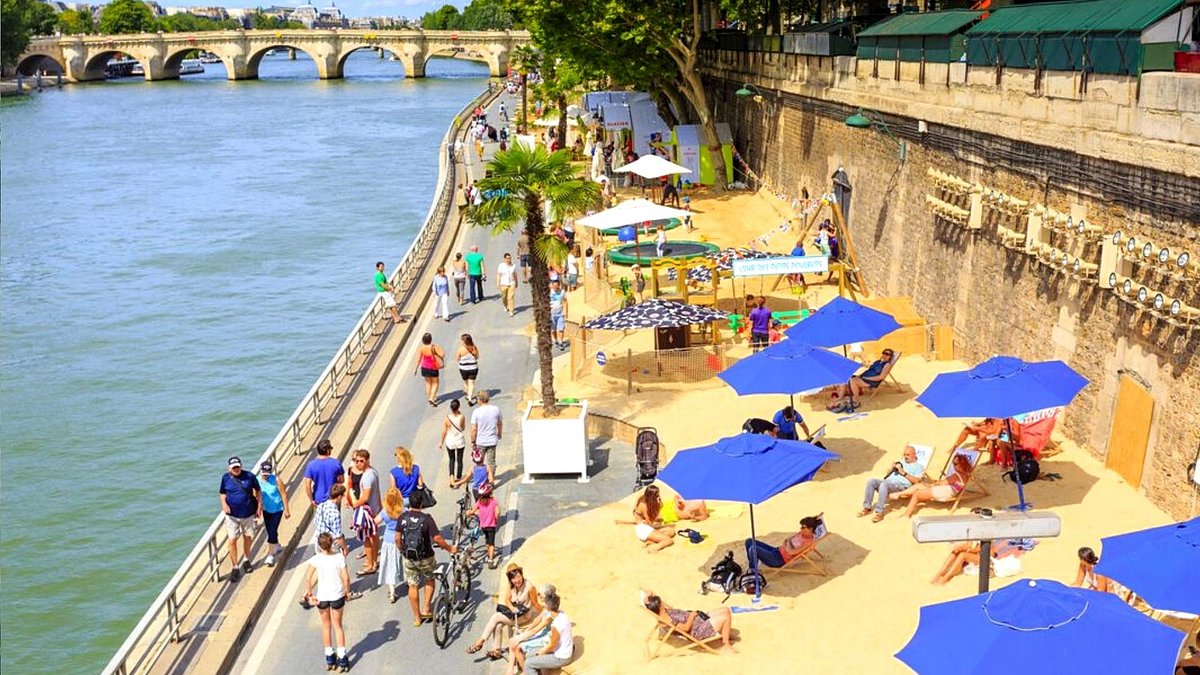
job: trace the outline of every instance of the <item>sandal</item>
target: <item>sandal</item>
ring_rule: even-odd
[[[466,648],[466,654],[474,654],[478,652],[483,648],[483,644],[478,642],[471,645]]]
[[[499,650],[489,650],[486,654],[487,657],[493,661],[503,659],[503,653]]]
[[[872,509],[868,508],[864,508],[857,514],[859,518],[860,517],[863,517],[871,513]]]
[[[872,519],[872,522],[875,523],[881,522],[884,518],[884,514],[882,513],[876,513]]]
[[[348,593],[346,597],[347,600],[354,600],[359,599],[363,597],[363,593],[358,591],[353,591]]]
[[[363,577],[371,575],[377,573],[377,569],[366,569],[364,568],[356,573],[356,577]]]
[[[423,614],[420,618],[423,623],[432,622],[433,618],[433,614]]]

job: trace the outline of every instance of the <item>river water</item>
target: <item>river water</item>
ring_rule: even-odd
[[[392,271],[425,217],[436,178],[438,142],[455,113],[484,87],[485,65],[457,60],[431,60],[425,80],[402,80],[402,66],[362,50],[349,57],[344,81],[319,81],[308,58],[265,57],[258,82],[228,82],[220,64],[177,82],[148,83],[131,79],[75,86],[2,103],[0,141],[0,553],[3,642],[0,668],[7,672],[97,672],[107,661],[218,511],[218,479],[232,453],[251,461],[262,453],[373,297],[373,264],[382,259]]]

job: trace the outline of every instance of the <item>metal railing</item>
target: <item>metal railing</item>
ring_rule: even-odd
[[[227,558],[227,537],[223,515],[218,515],[111,659],[102,672],[106,675],[128,675],[148,671],[172,642],[180,640],[183,621],[207,585],[218,581],[220,564]],[[385,321],[387,311],[381,298],[376,296],[322,373],[257,462],[271,460],[279,474],[304,453],[301,442],[314,427],[328,422],[331,410],[346,391],[340,387],[361,372],[355,368],[370,351],[374,338],[380,338],[390,323]],[[454,138],[462,133],[470,112],[493,94],[490,88],[462,107],[439,145],[439,171],[434,199],[423,225],[391,277],[398,305],[403,306],[417,294],[416,281],[426,268],[452,209],[457,166],[448,153]]]

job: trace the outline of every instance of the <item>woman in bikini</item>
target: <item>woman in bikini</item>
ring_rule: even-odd
[[[702,642],[719,635],[722,641],[721,651],[731,653],[738,652],[731,644],[732,614],[728,607],[720,607],[709,613],[693,610],[683,610],[670,607],[661,598],[652,591],[643,589],[642,594],[644,606],[664,622]]]
[[[443,350],[437,345],[433,343],[433,339],[431,333],[425,333],[422,337],[422,343],[418,350],[416,363],[414,367],[414,374],[420,373],[425,381],[427,399],[430,405],[436,407],[439,383],[439,371],[443,367],[445,355]]]
[[[1079,565],[1076,578],[1072,586],[1103,592],[1111,592],[1110,581],[1106,576],[1095,574],[1095,567],[1100,559],[1091,547],[1081,547],[1078,551]]]
[[[647,548],[648,552],[655,552],[670,546],[674,543],[675,530],[672,526],[664,525],[661,521],[662,500],[658,486],[651,485],[647,487],[637,501],[633,513],[635,520],[635,533],[637,537]]]
[[[909,499],[909,503],[905,513],[905,517],[911,517],[922,503],[933,500],[945,502],[953,500],[962,491],[969,480],[973,471],[973,467],[969,459],[962,454],[955,454],[952,464],[953,471],[932,485],[917,484],[905,490],[889,495],[889,499]]]

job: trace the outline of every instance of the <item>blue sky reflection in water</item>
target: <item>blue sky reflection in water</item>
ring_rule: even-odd
[[[436,172],[437,144],[455,112],[483,88],[487,70],[481,63],[432,59],[426,80],[401,80],[402,66],[363,50],[351,56],[342,81],[319,81],[308,58],[268,57],[258,82],[228,82],[220,64],[178,82],[151,83],[130,79],[70,87],[3,103],[0,153],[0,475],[0,556],[4,646],[0,668],[17,672],[93,672],[102,667],[217,512],[217,481],[231,453],[250,460],[261,454],[371,300],[373,262],[397,263],[428,210]]]

